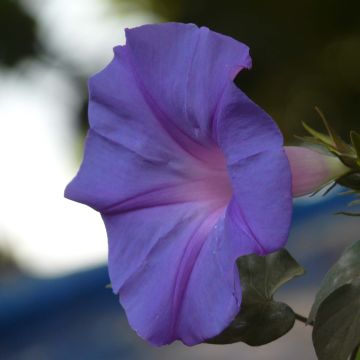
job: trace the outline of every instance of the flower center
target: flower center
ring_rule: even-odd
[[[194,169],[194,177],[198,179],[194,181],[191,192],[192,191],[193,198],[203,201],[207,201],[219,208],[226,207],[230,200],[233,192],[230,178],[227,169],[227,165],[225,157],[221,151],[216,148],[211,148],[206,158],[206,162],[196,163],[196,169]]]

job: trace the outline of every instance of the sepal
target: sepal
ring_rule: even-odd
[[[331,153],[339,159],[349,170],[344,174],[335,179],[336,183],[351,190],[353,194],[360,194],[360,134],[355,131],[351,131],[350,134],[351,144],[346,143],[330,125],[321,111],[317,107],[316,110],[319,114],[323,122],[326,129],[327,133],[325,134],[313,129],[307,124],[303,123],[305,130],[312,136],[301,137],[300,139],[306,143],[319,146]],[[345,212],[340,212],[343,214],[360,216],[360,214]],[[350,206],[359,205],[357,201],[349,203]]]

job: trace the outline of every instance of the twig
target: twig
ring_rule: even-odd
[[[295,316],[295,319],[301,322],[302,322],[307,325],[312,325],[312,324],[307,322],[307,318],[305,316],[295,313],[294,312]]]

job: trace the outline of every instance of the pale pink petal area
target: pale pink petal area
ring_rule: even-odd
[[[305,147],[291,146],[286,146],[285,149],[286,154],[289,160],[292,176],[292,188],[293,196],[297,197],[310,194],[321,188],[321,187],[347,173],[350,169],[343,164],[337,157],[331,155],[327,155]]]

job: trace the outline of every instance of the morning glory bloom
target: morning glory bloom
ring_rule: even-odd
[[[197,344],[218,334],[233,320],[241,306],[241,284],[235,262],[238,257],[252,253],[263,255],[280,249],[287,240],[292,208],[291,176],[281,134],[272,119],[233,84],[237,72],[252,66],[248,47],[231,38],[191,24],[167,23],[158,25],[147,25],[126,31],[126,45],[115,47],[113,62],[89,80],[89,115],[90,129],[87,135],[83,162],[77,175],[67,188],[65,194],[68,198],[88,205],[101,213],[107,231],[109,246],[109,273],[114,293],[118,295],[131,326],[143,338],[155,345],[168,344],[177,339],[188,345]]]

